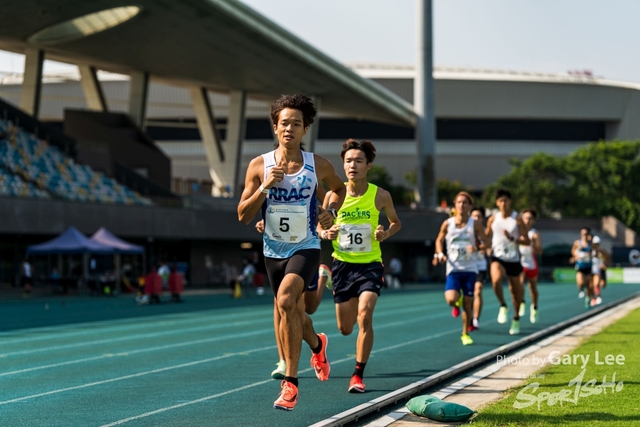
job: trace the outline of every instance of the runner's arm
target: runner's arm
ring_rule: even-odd
[[[262,157],[255,157],[250,163],[247,169],[245,180],[245,186],[237,209],[239,221],[246,225],[257,215],[267,195],[261,191],[260,187],[262,183],[262,171],[264,166]]]
[[[389,192],[379,187],[376,196],[376,197],[380,202],[381,209],[386,215],[389,222],[389,226],[387,230],[383,230],[380,237],[376,236],[376,240],[383,241],[397,233],[401,228],[401,222],[397,215],[392,198]]]
[[[332,164],[326,159],[320,156],[315,155],[315,159],[318,179],[323,182],[328,186],[332,193],[328,204],[325,208],[332,208],[339,211],[344,201],[346,194],[346,188],[343,181],[337,174]]]
[[[543,251],[541,239],[540,234],[537,230],[533,235],[532,244],[533,248],[536,255],[542,255]]]
[[[474,222],[474,231],[476,238],[476,239],[480,239],[481,242],[483,247],[478,247],[478,250],[486,249],[490,247],[490,240],[486,234],[484,228],[480,222]]]
[[[446,237],[448,225],[448,221],[446,219],[441,226],[440,230],[435,242],[435,251],[434,258],[432,263],[434,266],[446,259],[446,255],[445,257],[443,253],[444,247],[444,242]]]
[[[520,236],[516,239],[514,241],[519,244],[524,245],[529,245],[530,241],[526,227],[520,216],[519,215],[516,219],[517,224]]]
[[[487,224],[485,230],[485,235],[489,238],[487,239],[491,240],[492,234],[492,225],[494,217],[495,216],[490,216],[488,220],[487,219]]]
[[[338,232],[337,227],[335,224],[330,228],[326,230],[321,225],[319,221],[316,226],[317,232],[321,239],[326,240],[334,240],[337,236]],[[325,211],[329,204],[331,197],[332,191],[326,192],[323,200],[321,206]]]

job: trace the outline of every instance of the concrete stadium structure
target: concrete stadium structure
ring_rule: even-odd
[[[590,141],[640,138],[640,122],[634,119],[640,112],[640,85],[607,80],[586,75],[566,75],[468,69],[436,68],[434,72],[437,127],[436,164],[436,177],[457,180],[480,189],[510,170],[509,159],[525,158],[539,151],[563,156]],[[211,181],[205,146],[200,135],[194,106],[188,90],[178,86],[152,82],[149,89],[144,126],[172,161],[173,190],[180,193],[190,191],[184,187],[189,182],[207,183]],[[349,114],[321,111],[317,132],[319,136],[315,151],[331,160],[339,167],[339,146],[348,137],[373,139],[377,144],[380,156],[377,163],[386,167],[397,183],[407,185],[403,177],[404,172],[415,170],[417,163],[413,131],[410,127],[367,120],[354,113]],[[84,109],[89,108],[78,75],[49,76],[43,85],[40,118],[46,121],[62,122],[64,118],[63,108]],[[240,170],[244,170],[251,159],[271,146],[269,102],[250,98],[246,103],[247,133],[243,146]],[[413,66],[355,63],[347,65],[363,77],[374,81],[409,103],[413,103]],[[127,112],[130,83],[126,76],[104,74],[100,81],[110,111]],[[229,94],[210,92],[209,100],[222,132],[226,132],[230,103]],[[0,85],[0,96],[14,103],[20,102],[21,76],[5,76],[4,84]]]

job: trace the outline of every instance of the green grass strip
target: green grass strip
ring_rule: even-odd
[[[526,384],[506,391],[504,399],[483,409],[471,424],[478,427],[547,426],[621,426],[640,425],[640,309],[637,309],[585,341],[567,356],[561,357],[551,354],[554,363],[531,377]]]

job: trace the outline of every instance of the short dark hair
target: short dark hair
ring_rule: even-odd
[[[532,208],[523,209],[522,214],[526,213],[530,213],[533,217],[535,219],[539,218],[538,217],[538,213],[536,209],[532,207]]]
[[[582,226],[580,230],[586,230],[587,232],[587,233],[591,234],[591,228],[587,226]]]
[[[344,142],[340,155],[343,160],[345,155],[347,151],[354,149],[360,150],[364,152],[367,162],[368,163],[372,163],[376,156],[376,149],[372,142],[367,140],[358,141],[352,138],[351,138]]]
[[[295,109],[301,111],[303,115],[303,120],[304,128],[306,128],[312,124],[316,115],[317,111],[312,99],[306,95],[300,94],[294,94],[292,95],[282,95],[271,105],[271,115],[272,123],[276,126],[278,121],[280,112],[286,108]]]
[[[505,197],[509,198],[511,201],[512,197],[511,191],[505,188],[501,188],[496,191],[496,195],[495,198],[496,200],[504,196]]]
[[[475,206],[471,209],[470,213],[473,213],[474,211],[478,211],[481,213],[482,217],[486,217],[486,212],[484,208],[479,206]]]

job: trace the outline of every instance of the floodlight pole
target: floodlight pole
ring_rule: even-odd
[[[433,42],[432,19],[432,0],[416,0],[416,72],[414,80],[414,108],[417,114],[416,125],[416,140],[418,159],[417,181],[420,198],[419,205],[424,208],[433,209],[437,206],[437,189],[435,173],[435,124],[433,78]]]

